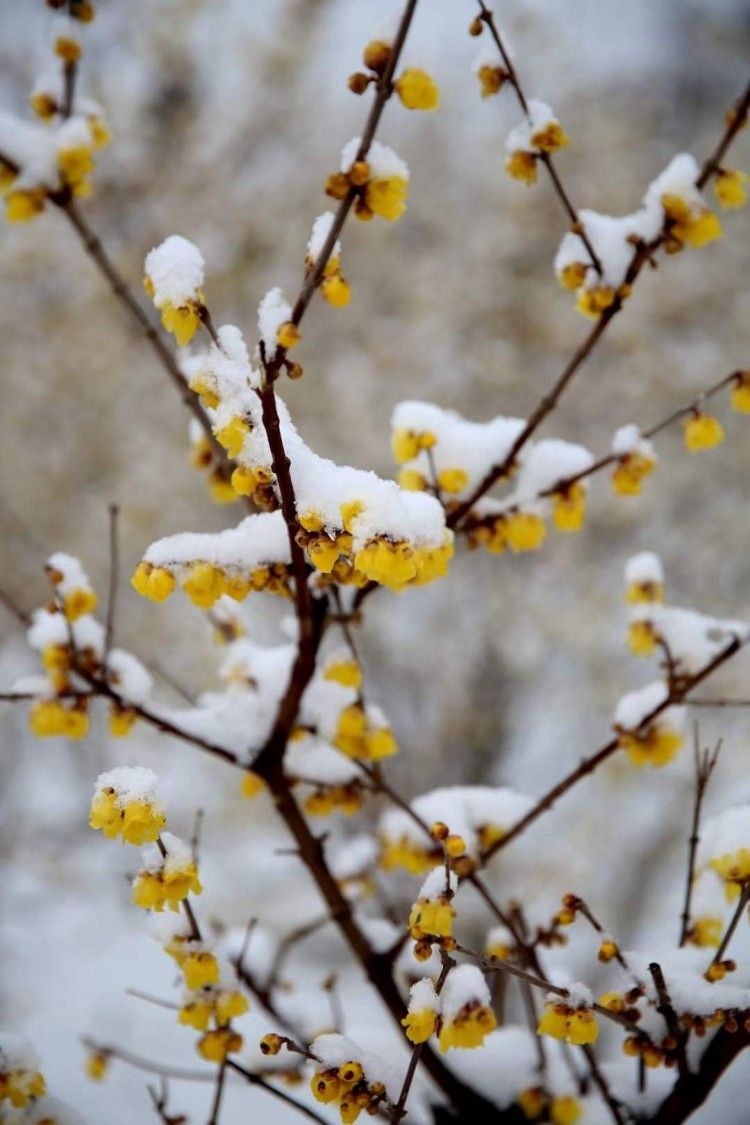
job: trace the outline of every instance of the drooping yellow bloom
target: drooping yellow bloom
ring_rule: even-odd
[[[698,413],[691,416],[685,425],[684,434],[685,445],[690,452],[698,452],[713,448],[718,445],[724,440],[725,434],[724,428],[718,419],[714,416],[702,413]]]
[[[286,321],[277,328],[276,335],[276,339],[279,346],[285,350],[289,350],[298,344],[301,339],[301,333],[298,327],[291,321]]]
[[[706,207],[692,205],[679,196],[668,193],[662,196],[662,204],[669,223],[669,239],[668,248],[680,249],[686,242],[695,249],[700,248],[721,237],[723,233],[720,221],[716,215]]]
[[[221,570],[210,563],[204,562],[194,562],[188,569],[188,576],[182,583],[182,588],[194,604],[201,608],[211,608],[223,592],[223,574]]]
[[[230,458],[237,458],[241,452],[244,441],[251,429],[249,422],[243,416],[236,416],[215,433],[217,441],[225,448]]]
[[[615,302],[616,292],[611,286],[605,285],[600,286],[581,288],[576,303],[576,309],[584,315],[596,319]]]
[[[43,188],[33,188],[29,189],[19,189],[10,191],[5,197],[5,206],[6,218],[9,223],[27,222],[33,219],[44,210],[46,194]]]
[[[156,602],[162,602],[170,596],[175,587],[175,579],[173,574],[167,569],[163,567],[154,567],[151,563],[141,562],[137,567],[131,579],[131,584],[138,593]]]
[[[406,201],[408,190],[408,181],[402,176],[393,176],[385,179],[372,179],[367,182],[364,195],[365,202],[370,211],[388,221],[396,221],[402,216],[406,209]],[[359,218],[364,216],[358,212]]]
[[[731,397],[731,405],[733,409],[740,413],[746,414],[750,413],[750,371],[744,371],[739,373],[737,379],[732,388]]]
[[[481,97],[484,98],[497,94],[501,89],[507,77],[506,71],[500,65],[495,65],[485,64],[477,69],[477,74],[480,84]]]
[[[643,479],[650,474],[655,466],[655,461],[641,453],[634,451],[621,457],[612,473],[612,483],[614,491],[620,495],[640,495]]]
[[[586,508],[586,490],[582,482],[576,482],[563,491],[554,494],[552,499],[553,513],[553,521],[557,530],[567,532],[575,532],[581,529],[585,520]]]
[[[206,1032],[197,1043],[197,1050],[201,1056],[211,1062],[220,1063],[224,1061],[230,1053],[235,1053],[242,1049],[243,1040],[240,1034],[226,1027],[222,1027]]]
[[[668,727],[655,724],[644,732],[624,732],[619,735],[619,746],[626,751],[633,764],[638,766],[647,765],[659,768],[672,760],[683,744],[683,737],[681,733]]]
[[[697,917],[692,920],[689,936],[691,943],[697,946],[719,948],[722,939],[724,928],[723,920],[719,917],[706,915]]]
[[[714,191],[718,202],[724,209],[739,208],[745,204],[747,197],[746,183],[748,182],[748,176],[740,170],[726,170],[719,173],[714,182]]]
[[[660,604],[664,602],[664,588],[663,583],[654,581],[648,581],[646,582],[634,582],[629,585],[626,592],[626,601],[630,604],[645,604],[658,603]]]
[[[106,1076],[109,1065],[109,1057],[105,1052],[95,1050],[88,1054],[85,1063],[85,1071],[88,1078],[96,1082],[102,1082]]]
[[[203,951],[187,953],[181,964],[187,988],[192,991],[196,991],[209,985],[217,984],[219,977],[219,966],[216,957],[211,953]]]
[[[355,659],[334,661],[326,667],[324,673],[324,680],[337,683],[344,687],[348,687],[358,690],[362,684],[362,671]]]
[[[508,514],[505,525],[505,538],[508,546],[516,553],[538,549],[546,537],[546,529],[542,517],[534,512],[519,511]]]
[[[58,150],[58,165],[61,179],[72,191],[75,197],[85,197],[90,194],[91,189],[89,178],[94,169],[93,148],[93,136],[88,144],[79,144],[74,147]]]
[[[109,717],[109,732],[114,737],[124,737],[128,735],[136,721],[137,717],[137,712],[129,708],[124,708],[118,705],[113,705]]]
[[[177,307],[168,302],[161,306],[161,317],[164,328],[174,336],[178,346],[184,346],[188,344],[199,329],[202,322],[197,304],[193,301],[189,301],[184,305]]]
[[[65,706],[59,699],[42,700],[32,705],[29,714],[29,727],[37,737],[50,737],[61,736],[76,740],[84,738],[88,731],[89,722],[87,713],[83,705],[85,701],[76,701],[70,706]]]
[[[392,589],[399,590],[417,575],[418,565],[413,546],[406,542],[393,542],[387,539],[373,539],[357,552],[354,558],[355,567],[373,581]]]
[[[43,1075],[39,1072],[22,1069],[16,1069],[0,1075],[0,1104],[7,1098],[14,1108],[25,1108],[32,1099],[43,1097],[46,1092],[46,1085]]]
[[[630,623],[627,636],[629,648],[633,655],[647,657],[653,655],[656,647],[657,637],[652,621],[644,620],[635,620]]]
[[[509,175],[529,186],[535,183],[537,178],[536,156],[532,153],[519,150],[511,154],[506,161],[505,168]]]
[[[330,1103],[338,1099],[341,1089],[341,1084],[336,1070],[332,1070],[317,1072],[312,1076],[310,1083],[310,1088],[316,1100],[325,1104]]]
[[[550,1107],[550,1119],[553,1125],[575,1125],[581,1116],[582,1112],[581,1105],[577,1098],[572,1096],[553,1098]]]
[[[551,121],[541,129],[532,134],[531,138],[531,142],[534,147],[545,153],[553,153],[567,146],[569,142],[569,138],[562,128],[559,122]]]
[[[453,919],[455,912],[448,898],[442,896],[435,900],[418,899],[411,909],[409,919],[409,925],[411,936],[416,940],[422,940],[426,937],[446,937],[451,936]]]
[[[241,992],[235,990],[221,990],[214,997],[214,1013],[216,1021],[219,1026],[224,1026],[234,1019],[246,1013],[250,1007],[246,998]]]
[[[744,883],[750,880],[750,849],[740,847],[737,851],[712,857],[709,864],[725,883],[725,893],[728,901],[734,901],[739,895]]]
[[[340,272],[327,274],[323,277],[320,287],[323,297],[332,307],[341,308],[348,306],[351,299],[351,288],[348,282]]]
[[[580,288],[584,281],[588,270],[587,264],[582,262],[572,262],[563,267],[557,274],[560,284],[566,289],[570,291],[574,291]]]
[[[403,105],[408,109],[430,111],[435,110],[439,104],[439,88],[430,75],[424,70],[417,68],[407,68],[394,83],[394,87]]]
[[[165,817],[162,807],[146,800],[133,800],[122,802],[113,788],[107,787],[95,793],[91,806],[89,824],[92,829],[101,830],[107,838],[114,839],[120,834],[124,841],[139,846],[156,841],[160,831],[165,823]]]
[[[179,911],[179,904],[191,894],[200,894],[202,890],[195,863],[191,862],[183,867],[178,868],[167,862],[159,872],[141,871],[134,881],[132,895],[133,904],[149,910],[162,911],[166,904],[173,911]]]
[[[417,1011],[409,1011],[405,1018],[401,1021],[406,1030],[405,1034],[412,1043],[419,1043],[427,1041],[435,1032],[437,1024],[437,1013],[433,1010],[428,1008]]]
[[[252,771],[246,771],[242,778],[241,787],[241,792],[243,796],[252,799],[259,795],[265,788],[265,783],[261,777]]]
[[[420,472],[410,469],[401,469],[398,475],[398,481],[399,487],[406,491],[425,491],[428,486],[427,478],[423,476]]]
[[[486,1037],[496,1026],[496,1019],[491,1009],[477,1001],[463,1007],[453,1020],[443,1022],[439,1036],[440,1051],[444,1052],[451,1048],[470,1049],[481,1047]]]
[[[178,1022],[199,1031],[207,1031],[213,1011],[212,1004],[208,998],[196,997],[181,1006],[178,1016]]]
[[[438,487],[444,492],[451,494],[456,494],[462,491],[469,484],[469,478],[467,473],[461,467],[443,469],[439,474],[437,479]]]
[[[593,1010],[587,1007],[574,1008],[563,1002],[547,1002],[537,1029],[538,1034],[566,1040],[576,1045],[592,1044],[596,1041],[598,1034],[598,1025]]]

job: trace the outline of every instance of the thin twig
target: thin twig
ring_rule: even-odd
[[[102,664],[106,672],[108,657],[112,644],[116,611],[116,602],[119,574],[119,558],[118,525],[119,507],[115,504],[110,504],[108,509],[109,517],[109,572],[105,636]]]
[[[415,1043],[412,1049],[411,1055],[400,1093],[397,1102],[393,1107],[389,1119],[390,1125],[397,1125],[406,1114],[406,1103],[422,1052],[425,1043]],[[435,994],[440,995],[450,970],[454,967],[455,963],[445,952],[441,951],[442,963],[441,973],[435,985]]]
[[[694,796],[690,835],[688,843],[688,856],[685,892],[679,939],[679,947],[685,946],[691,927],[691,913],[692,897],[695,880],[695,870],[702,806],[708,784],[712,773],[716,765],[723,741],[718,739],[712,754],[707,751],[701,752],[700,745],[698,723],[693,727],[694,737],[694,755],[695,769]]]
[[[678,1018],[670,997],[661,966],[656,962],[651,962],[648,967],[653,980],[658,1000],[657,1009],[665,1021],[670,1036],[675,1042],[675,1050],[679,1072],[682,1077],[687,1073],[688,1067],[685,1048],[685,1036],[680,1026]]]
[[[736,907],[721,941],[720,945],[711,961],[711,966],[718,964],[723,958],[750,898],[750,883],[745,883],[742,887]]]

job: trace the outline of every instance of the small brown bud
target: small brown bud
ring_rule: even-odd
[[[362,186],[367,183],[370,175],[370,167],[366,160],[357,160],[351,167],[348,174],[350,183],[356,186]]]
[[[286,362],[286,373],[289,378],[293,380],[296,380],[302,377],[304,372],[302,365],[296,362]]]
[[[349,90],[358,95],[364,94],[372,80],[371,76],[366,75],[362,72],[355,72],[348,77],[347,84]]]
[[[421,940],[416,942],[413,948],[413,955],[417,961],[422,961],[429,960],[432,954],[432,949],[430,943],[426,941]]]
[[[442,949],[447,952],[451,952],[455,950],[457,946],[457,942],[454,936],[447,936],[442,938],[440,944]]]
[[[431,834],[435,840],[442,841],[448,837],[449,833],[449,827],[443,822],[434,822],[431,826],[430,830]]]
[[[379,75],[384,72],[389,62],[392,51],[390,44],[382,40],[372,40],[365,48],[363,54],[363,63],[370,70]]]
[[[471,22],[468,30],[470,36],[477,37],[483,33],[484,23],[480,16],[476,16]]]
[[[326,194],[335,199],[343,199],[347,194],[349,190],[349,181],[346,175],[340,172],[337,172],[330,175],[326,181],[325,190]]]
[[[581,907],[581,900],[579,896],[567,892],[562,899],[563,905],[567,910],[576,911]]]
[[[446,854],[453,859],[458,858],[466,852],[466,845],[462,836],[450,834],[444,841],[444,846]]]
[[[457,875],[459,879],[464,879],[470,877],[476,869],[476,862],[469,854],[464,854],[452,860],[451,865],[452,871]]]
[[[277,1033],[270,1033],[262,1038],[259,1045],[262,1053],[269,1056],[276,1055],[280,1052],[283,1042],[282,1038]]]

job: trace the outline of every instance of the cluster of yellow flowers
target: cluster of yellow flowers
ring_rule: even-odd
[[[356,1121],[363,1109],[369,1114],[376,1114],[385,1097],[385,1086],[380,1082],[368,1083],[360,1062],[353,1060],[337,1066],[315,1071],[310,1082],[310,1088],[316,1100],[327,1105],[337,1101],[341,1120],[346,1125]]]
[[[530,1087],[520,1093],[516,1100],[519,1107],[527,1119],[532,1120],[540,1119],[546,1114],[552,1125],[574,1125],[581,1117],[583,1110],[580,1102],[576,1097],[568,1095],[559,1097],[549,1096],[542,1087]]]
[[[173,592],[176,583],[174,570],[177,570],[180,587],[195,606],[206,609],[212,607],[219,598],[225,595],[237,601],[242,601],[250,592],[261,591],[285,597],[290,597],[289,578],[289,567],[281,562],[255,568],[245,574],[237,569],[223,568],[208,562],[197,561],[175,569],[165,566],[155,566],[143,560],[136,569],[131,580],[132,587],[140,594],[157,602],[163,602]]]
[[[15,1067],[12,1063],[6,1068],[3,1053],[0,1052],[0,1108],[4,1101],[8,1100],[13,1108],[23,1108],[29,1105],[33,1099],[43,1097],[46,1092],[46,1084],[42,1073],[37,1070],[28,1069],[24,1066]],[[4,1119],[4,1112],[0,1109],[0,1119]]]
[[[538,1026],[538,1033],[567,1041],[576,1045],[587,1045],[595,1042],[598,1035],[598,1025],[593,1010],[586,1004],[573,1006],[564,1001],[555,999],[547,1001]]]
[[[726,895],[728,901],[736,900],[750,879],[750,848],[741,847],[731,852],[725,852],[711,858],[710,865],[723,881]]]
[[[166,822],[163,805],[155,796],[156,777],[152,770],[145,767],[121,767],[100,775],[97,782],[90,810],[89,824],[92,829],[101,831],[109,840],[121,836],[123,841],[138,846],[155,842]]]
[[[393,82],[393,89],[406,109],[429,111],[437,109],[439,103],[439,89],[429,74],[422,68],[409,66]],[[377,84],[382,78],[391,61],[392,55],[392,44],[384,39],[375,39],[368,43],[363,52],[363,63],[368,73],[358,71],[349,76],[348,83],[349,89],[359,95],[363,94],[371,84]]]
[[[132,900],[134,904],[148,910],[163,911],[165,905],[176,912],[189,894],[201,894],[202,888],[198,875],[197,866],[189,848],[170,833],[160,835],[161,847],[148,853],[146,866],[136,876],[133,882]]]
[[[441,1053],[451,1049],[475,1049],[482,1046],[485,1039],[496,1027],[496,1020],[491,1004],[489,989],[482,973],[476,966],[464,964],[452,968],[448,974],[440,998],[440,1016],[438,1030],[438,1040]]]
[[[373,710],[365,708],[361,703],[356,702],[341,710],[333,740],[334,746],[348,757],[368,761],[377,761],[398,753],[398,746],[390,727],[374,719]],[[375,710],[374,715],[379,720],[379,713]]]
[[[367,222],[377,216],[389,221],[397,221],[405,212],[409,178],[408,166],[391,149],[375,141],[371,145],[366,159],[358,158],[360,142],[358,137],[345,146],[342,152],[341,170],[329,175],[325,189],[329,197],[340,200],[352,194],[354,198],[353,209],[357,218]]]
[[[537,162],[540,156],[552,154],[567,146],[569,142],[568,137],[548,106],[539,101],[531,100],[528,104],[527,119],[524,123],[513,130],[507,138],[506,147],[509,154],[505,166],[506,170],[511,177],[530,185],[537,180]]]

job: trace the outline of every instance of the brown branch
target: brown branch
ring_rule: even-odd
[[[227,1058],[218,1066],[216,1077],[214,1095],[209,1118],[208,1125],[218,1125],[222,1099],[225,1085],[225,1080],[228,1067]]]
[[[557,171],[551,154],[543,152],[538,157],[546,168],[555,192],[571,222],[574,231],[580,238],[586,249],[592,264],[600,276],[603,271],[602,264],[574,207]],[[477,0],[480,11],[480,18],[487,28],[501,56],[508,79],[527,118],[530,117],[529,105],[515,67],[497,28],[493,13],[482,0]]]
[[[559,400],[614,318],[624,305],[624,298],[617,294],[613,303],[602,314],[566,365],[549,393],[542,399],[502,462],[492,468],[478,484],[468,498],[452,510],[447,522],[450,527],[457,527],[474,505],[495,483],[509,475],[516,462],[517,456],[545,419],[556,407]],[[731,118],[713,155],[706,160],[695,184],[701,189],[718,168],[717,159],[721,159],[747,118],[750,105],[750,83],[736,105]],[[666,234],[663,230],[651,243],[641,243],[636,247],[621,288],[628,293],[643,269],[663,243]]]
[[[419,1042],[413,1046],[408,1066],[397,1102],[392,1108],[389,1119],[390,1125],[397,1125],[406,1115],[406,1105],[411,1087],[424,1047],[424,1042]],[[435,986],[435,992],[439,997],[450,971],[454,967],[455,963],[445,952],[441,951],[442,963],[441,972]]]
[[[110,504],[108,509],[109,515],[109,574],[105,634],[102,662],[104,668],[106,669],[113,638],[116,609],[116,602],[119,573],[118,521],[119,509],[116,504]]]
[[[654,1125],[679,1125],[690,1117],[698,1107],[702,1105],[724,1072],[739,1054],[750,1045],[750,1022],[745,1019],[747,1012],[738,1014],[739,1029],[730,1034],[724,1027],[718,1030],[701,1057],[699,1067],[678,1079],[671,1091],[650,1117],[644,1120]]]
[[[686,1075],[688,1071],[686,1052],[685,1034],[680,1027],[678,1017],[671,1000],[661,967],[657,962],[651,962],[649,966],[649,971],[652,977],[658,1000],[657,1009],[662,1016],[667,1026],[670,1037],[675,1041],[675,1052],[680,1076]]]
[[[242,1076],[249,1084],[257,1086],[265,1090],[319,1125],[327,1125],[327,1121],[311,1108],[303,1103],[297,1101],[280,1089],[248,1070],[232,1059],[228,1059],[226,1064],[228,1069]]]
[[[723,958],[737,927],[747,905],[750,900],[750,884],[746,883],[742,887],[736,907],[721,941],[720,945],[711,961],[711,966],[718,964]]]
[[[691,926],[691,909],[697,851],[699,840],[699,831],[703,800],[712,773],[715,767],[723,741],[719,739],[712,753],[700,750],[698,725],[694,725],[694,748],[695,770],[694,797],[690,835],[688,843],[688,856],[686,884],[678,947],[685,946]]]
[[[619,749],[619,738],[615,737],[593,754],[584,760],[570,773],[547,792],[524,817],[513,826],[507,833],[488,848],[480,858],[485,865],[495,854],[514,840],[582,779],[592,773]],[[683,702],[689,693],[739,650],[742,643],[736,636],[731,642],[694,676],[679,686],[675,686],[662,703],[645,716],[633,733],[641,731],[671,705]]]

